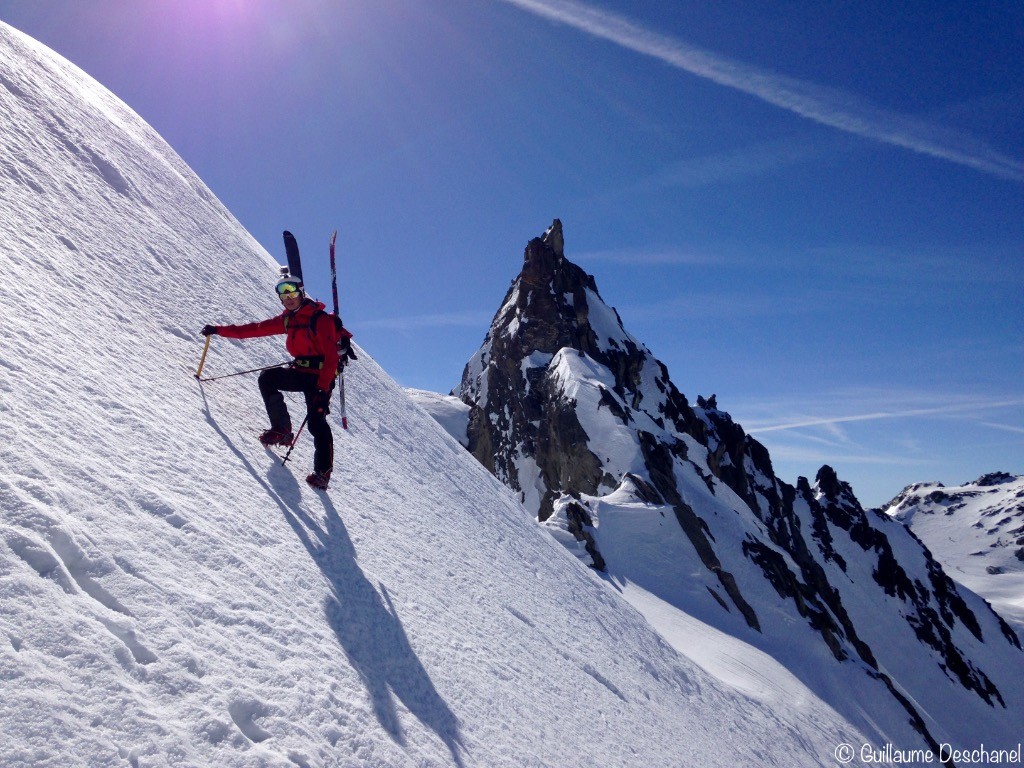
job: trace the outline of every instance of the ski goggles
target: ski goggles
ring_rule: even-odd
[[[276,286],[276,291],[280,298],[293,298],[297,296],[301,289],[299,285],[295,283],[282,283]]]

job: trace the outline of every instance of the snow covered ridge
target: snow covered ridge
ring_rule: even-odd
[[[939,483],[922,483],[909,486],[881,510],[907,525],[923,542],[952,577],[984,597],[1020,631],[1024,633],[1024,476],[999,472],[986,475],[972,482],[955,487],[946,487]]]
[[[444,395],[417,389],[407,388],[406,392],[412,401],[421,407],[451,435],[465,447],[468,447],[467,433],[470,408],[458,398],[450,395]]]
[[[934,752],[942,742],[976,739],[980,728],[1008,746],[1024,709],[1019,680],[1024,661],[1018,636],[985,602],[950,579],[941,566],[907,529],[877,512],[863,509],[849,488],[828,466],[820,469],[814,485],[802,478],[793,486],[776,478],[768,452],[710,398],[692,405],[671,381],[667,370],[640,341],[626,331],[616,311],[602,302],[594,279],[566,258],[561,223],[557,221],[541,236],[528,242],[522,266],[479,349],[466,366],[457,394],[471,407],[466,439],[475,457],[516,493],[531,513],[580,559],[598,569],[629,598],[638,589],[715,628],[767,652],[860,728],[883,722],[904,740],[917,739]],[[823,679],[844,679],[841,692]]]
[[[364,351],[348,375],[350,431],[336,430],[335,476],[328,494],[313,492],[301,480],[312,457],[309,441],[300,441],[288,469],[254,440],[266,420],[252,377],[199,385],[194,378],[204,323],[262,319],[280,311],[272,292],[276,265],[154,131],[99,84],[40,45],[0,22],[0,320],[0,411],[8,428],[0,449],[0,764],[7,768],[206,766],[707,766],[828,764],[837,743],[885,742],[860,730],[791,679],[775,675],[772,689],[727,685],[664,643],[637,612],[534,524],[515,498],[411,401]],[[210,375],[266,365],[282,358],[280,339],[241,343],[215,338],[205,367]]]

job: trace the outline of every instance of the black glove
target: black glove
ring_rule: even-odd
[[[348,361],[354,361],[358,359],[352,347],[351,343],[350,336],[340,338],[337,345],[342,365],[346,365]]]
[[[331,392],[327,390],[317,389],[312,398],[310,403],[312,411],[318,414],[325,414],[328,410]]]
[[[212,335],[218,335],[218,331],[217,327],[208,324],[204,326],[201,332],[202,335],[208,337]]]

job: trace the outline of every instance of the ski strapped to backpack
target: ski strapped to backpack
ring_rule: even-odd
[[[340,316],[336,272],[336,249],[337,229],[332,234],[329,247],[330,264],[332,285],[333,313],[338,330],[338,348],[339,352],[338,371],[338,384],[340,404],[339,411],[344,429],[348,430],[346,403],[344,370],[349,360],[356,360],[357,358],[352,349],[351,342],[352,334],[345,329]]]
[[[300,255],[296,239],[290,231],[283,231],[283,237],[288,265],[288,274],[296,278],[302,283],[303,279]]]

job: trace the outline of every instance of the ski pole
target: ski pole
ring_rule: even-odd
[[[283,366],[291,362],[286,360],[280,363],[264,367],[246,370],[218,376],[201,378],[196,374],[200,381],[210,381],[247,374],[250,373],[264,371]]]
[[[212,336],[208,335],[206,339],[200,362],[195,377],[201,380],[201,375],[206,359]]]
[[[300,435],[308,420],[308,414],[303,420],[291,444],[290,445],[286,454],[282,459],[282,466],[289,460],[291,453],[297,442]]]

